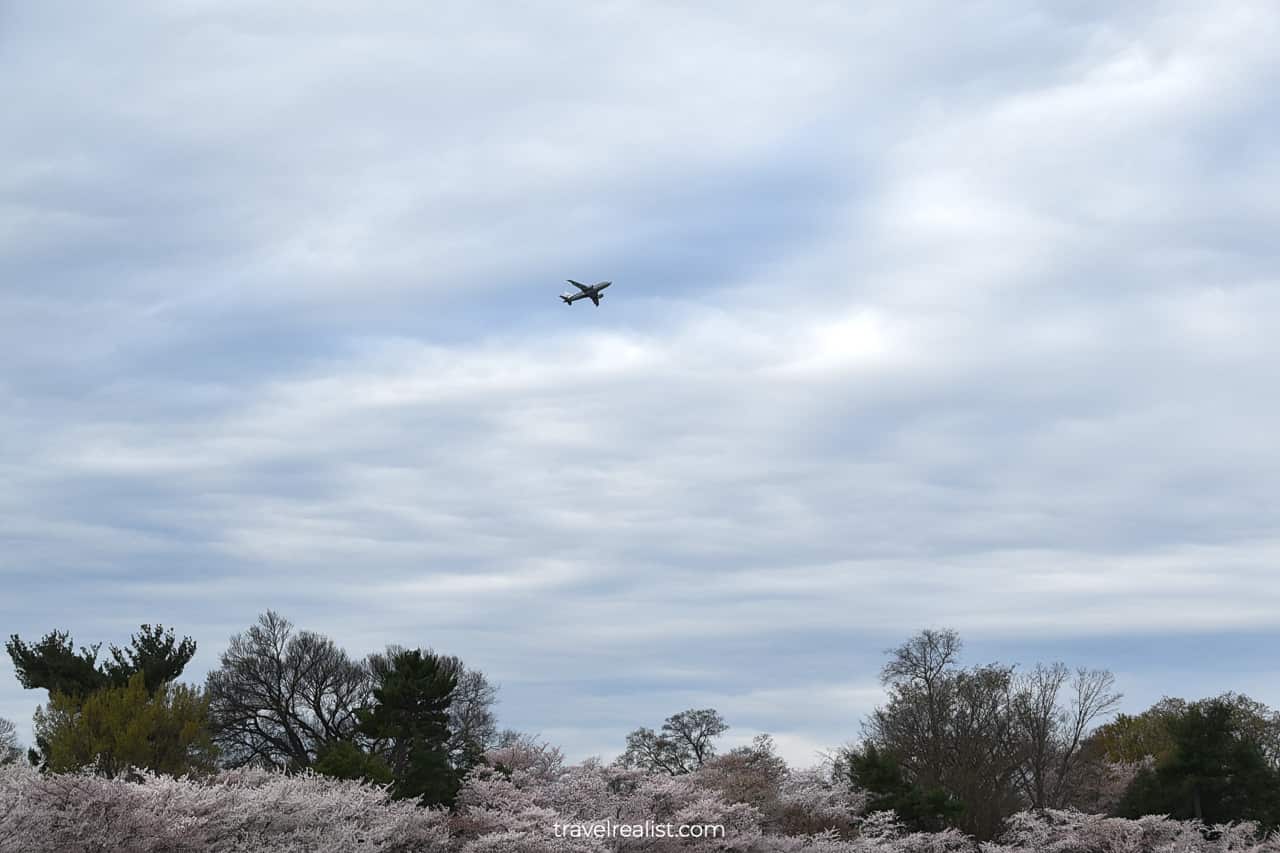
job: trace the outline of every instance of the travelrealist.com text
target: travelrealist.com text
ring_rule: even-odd
[[[600,822],[582,823],[553,824],[553,835],[558,838],[590,838],[599,839],[622,838],[681,838],[696,839],[725,837],[725,826],[716,824],[681,824],[659,823],[649,820],[642,823],[614,823],[611,819]]]

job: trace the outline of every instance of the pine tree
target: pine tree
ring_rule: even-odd
[[[189,636],[178,642],[173,631],[162,626],[143,624],[139,632],[131,637],[129,646],[124,649],[111,645],[109,659],[101,663],[97,660],[101,643],[76,650],[68,632],[54,630],[34,644],[27,644],[15,633],[5,645],[20,682],[25,689],[42,689],[80,700],[105,687],[126,687],[135,674],[142,674],[146,689],[153,692],[176,680],[196,652],[196,644]]]
[[[373,705],[358,712],[362,734],[386,745],[384,752],[394,780],[392,790],[398,798],[416,798],[425,805],[451,805],[460,785],[459,775],[449,762],[449,709],[457,683],[456,673],[438,656],[417,649],[397,653],[373,692]]]

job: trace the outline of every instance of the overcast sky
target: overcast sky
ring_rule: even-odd
[[[360,655],[394,642],[457,654],[500,684],[500,723],[551,738],[573,758],[619,753],[627,731],[688,707],[717,707],[732,726],[726,745],[768,730],[797,764],[857,736],[861,717],[877,703],[883,650],[925,626],[955,626],[967,640],[970,662],[1052,660],[1114,669],[1131,711],[1167,694],[1194,698],[1233,689],[1280,706],[1280,251],[1279,11],[1274,3],[669,3],[171,2],[92,4],[49,1],[0,7],[0,630],[32,639],[60,627],[82,642],[124,642],[141,622],[169,624],[200,643],[186,677],[201,680],[229,639],[269,607]],[[23,690],[0,660],[0,714],[28,728],[44,692]],[[566,278],[614,281],[601,307],[557,300]]]

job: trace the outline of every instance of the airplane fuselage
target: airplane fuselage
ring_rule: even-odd
[[[571,304],[576,301],[582,299],[589,299],[598,307],[600,298],[603,296],[602,291],[610,286],[612,282],[607,281],[598,283],[594,285],[583,285],[577,282],[569,281],[580,289],[577,293],[562,293],[560,297],[566,304]]]

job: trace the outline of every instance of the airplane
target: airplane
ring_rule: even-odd
[[[605,280],[594,285],[585,285],[572,280],[567,281],[577,287],[580,292],[571,294],[566,293],[559,296],[569,306],[575,301],[584,298],[589,298],[598,307],[603,296],[602,291],[613,283]]]

